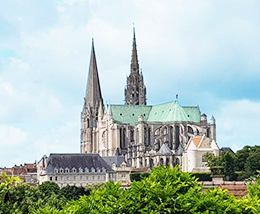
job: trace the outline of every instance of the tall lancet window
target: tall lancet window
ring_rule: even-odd
[[[126,146],[126,129],[124,128],[120,128],[120,148],[125,148]]]
[[[178,125],[174,128],[176,129],[175,132],[175,148],[177,149],[179,147],[180,143],[180,135],[179,137],[180,133],[180,127]]]

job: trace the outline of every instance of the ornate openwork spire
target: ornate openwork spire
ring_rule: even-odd
[[[146,105],[146,88],[144,84],[142,72],[142,70],[140,75],[139,71],[139,67],[137,51],[136,45],[135,28],[133,28],[133,46],[132,53],[131,68],[131,72],[129,76],[128,78],[127,76],[127,86],[125,90],[125,104],[128,105]]]
[[[133,29],[133,45],[132,54],[131,69],[131,73],[137,72],[138,74],[139,72],[138,56],[137,53],[136,41],[135,32],[135,26]]]

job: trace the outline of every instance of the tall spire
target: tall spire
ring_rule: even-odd
[[[139,69],[138,58],[137,53],[136,42],[135,31],[135,27],[133,27],[133,46],[132,53],[131,68],[131,73],[137,72],[138,73],[139,73]]]
[[[86,93],[85,104],[89,104],[92,107],[97,107],[100,103],[100,101],[103,105],[103,101],[101,93],[99,78],[98,73],[96,58],[95,53],[94,44],[94,40],[92,37],[92,46],[90,62],[88,78]]]
[[[146,105],[146,88],[144,84],[142,71],[140,75],[139,71],[139,67],[137,51],[136,45],[135,28],[134,26],[133,28],[133,46],[132,53],[131,68],[131,72],[129,76],[128,78],[127,76],[127,85],[125,91],[125,104],[128,105]]]

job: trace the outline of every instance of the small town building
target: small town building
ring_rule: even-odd
[[[0,168],[0,175],[4,173],[5,173],[9,176],[15,176],[19,177],[23,180],[28,183],[36,184],[38,182],[37,179],[37,164],[35,163],[25,163],[23,166],[22,164],[18,166],[16,164],[15,166],[10,168],[4,167],[5,168]]]
[[[100,183],[104,183],[108,181],[116,181],[116,175],[113,169],[97,154],[50,154],[50,157],[45,156],[40,160],[37,167],[38,169],[38,175],[39,185],[46,181],[56,182],[61,188],[68,185],[83,186]]]
[[[210,167],[206,166],[207,162],[205,160],[204,155],[207,153],[212,153],[216,156],[219,156],[219,149],[214,139],[209,138],[204,135],[202,136],[194,137],[190,139],[185,149],[185,153],[183,154],[182,169],[185,172],[210,172]]]

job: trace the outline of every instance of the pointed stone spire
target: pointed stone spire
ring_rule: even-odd
[[[136,44],[135,31],[135,26],[133,29],[133,46],[132,53],[131,68],[131,73],[134,73],[135,72],[139,73],[139,66],[137,52]]]
[[[99,78],[98,73],[96,58],[95,53],[94,44],[94,40],[92,37],[92,46],[90,63],[89,70],[87,86],[86,92],[86,96],[85,101],[86,105],[88,104],[92,107],[97,107],[96,104],[101,102],[103,106],[103,101],[101,93]]]

